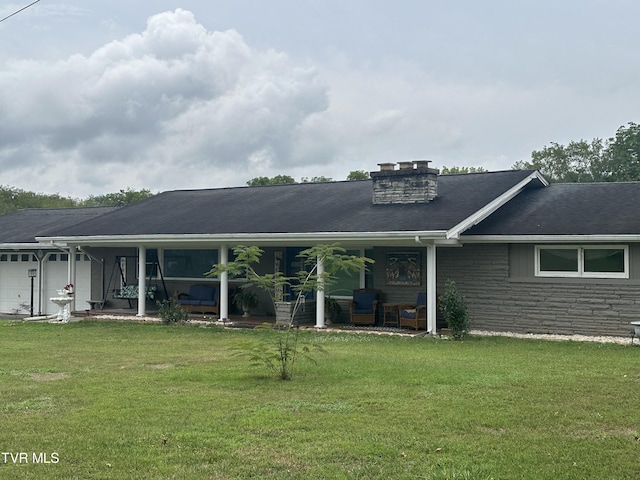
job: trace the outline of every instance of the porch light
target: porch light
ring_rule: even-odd
[[[28,269],[28,278],[30,278],[30,316],[33,317],[34,295],[34,278],[36,277],[37,273],[37,269],[33,268],[34,269]]]

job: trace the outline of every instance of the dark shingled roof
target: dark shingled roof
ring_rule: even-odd
[[[85,208],[39,209],[24,209],[0,216],[0,243],[35,243],[35,236],[47,236],[52,230],[56,230],[88,220],[112,211],[116,207],[91,207]]]
[[[473,235],[595,235],[640,234],[640,182],[627,182],[625,183],[587,183],[553,184],[545,188],[526,190],[501,208],[481,223],[464,233],[465,237]]]
[[[49,232],[49,236],[65,237],[74,236],[115,235],[194,234],[275,233],[422,231],[448,230],[532,174],[532,171],[504,171],[455,175],[444,175],[438,177],[438,197],[428,204],[394,205],[372,205],[372,181],[313,183],[258,187],[244,187],[164,192],[135,204],[111,212],[88,221]]]

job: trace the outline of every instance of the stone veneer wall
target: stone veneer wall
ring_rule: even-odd
[[[485,330],[537,333],[628,336],[632,329],[629,322],[640,320],[640,283],[636,280],[597,280],[573,279],[509,278],[509,245],[467,245],[462,248],[438,248],[437,283],[441,291],[447,278],[455,280],[461,293],[465,296],[472,320],[472,328]]]
[[[295,321],[303,325],[312,324],[316,324],[316,300],[312,301],[306,301],[300,306],[295,316]],[[291,315],[295,302],[291,301],[282,301],[280,302],[276,302],[275,309],[276,307],[276,324],[288,324],[291,319]]]
[[[426,203],[434,199],[437,195],[437,185],[438,169],[422,168],[411,169],[407,168],[398,170],[371,172],[372,183],[373,187],[372,200],[373,204],[401,204]]]

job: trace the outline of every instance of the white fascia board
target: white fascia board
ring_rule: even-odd
[[[324,232],[302,233],[254,233],[209,235],[205,234],[192,235],[188,234],[172,235],[121,235],[99,236],[49,237],[35,237],[41,245],[56,245],[129,246],[144,245],[148,246],[159,245],[183,245],[208,243],[225,244],[256,244],[261,245],[308,244],[328,242],[335,242],[373,244],[389,244],[404,243],[413,244],[417,238],[428,241],[445,239],[447,231],[391,231],[389,232]]]
[[[617,243],[624,242],[640,242],[640,234],[601,234],[597,235],[482,235],[463,237],[460,238],[460,242],[465,244],[488,243],[585,243],[596,243],[613,242]]]
[[[34,250],[42,248],[42,245],[35,243],[0,243],[0,250],[15,250],[13,251],[22,250]]]
[[[460,234],[475,225],[479,223],[486,218],[521,192],[531,181],[538,180],[546,187],[549,183],[540,172],[536,170],[523,180],[489,203],[482,208],[453,227],[447,233],[447,238],[459,238]]]

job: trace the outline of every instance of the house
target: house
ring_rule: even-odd
[[[74,259],[81,252],[91,258],[91,298],[106,298],[115,306],[132,306],[140,316],[146,314],[147,302],[144,295],[126,299],[114,294],[126,285],[137,285],[136,291],[146,292],[151,284],[162,299],[176,291],[186,291],[193,283],[210,283],[220,286],[220,317],[229,318],[229,293],[238,283],[237,279],[203,277],[213,263],[230,261],[234,245],[255,244],[266,250],[260,266],[265,272],[282,271],[286,274],[298,270],[296,253],[311,245],[337,242],[347,249],[375,259],[374,267],[358,276],[343,279],[329,292],[318,292],[318,304],[325,293],[337,298],[349,299],[352,289],[368,285],[383,292],[381,302],[412,303],[421,291],[427,292],[428,331],[436,332],[437,300],[447,279],[455,280],[469,307],[474,329],[545,333],[628,335],[640,301],[640,220],[634,214],[640,202],[640,183],[578,184],[549,184],[539,172],[517,170],[441,176],[424,161],[381,164],[380,170],[371,173],[372,180],[164,192],[141,202],[35,234],[38,249],[64,249]],[[316,326],[323,326],[323,319],[317,317]]]

